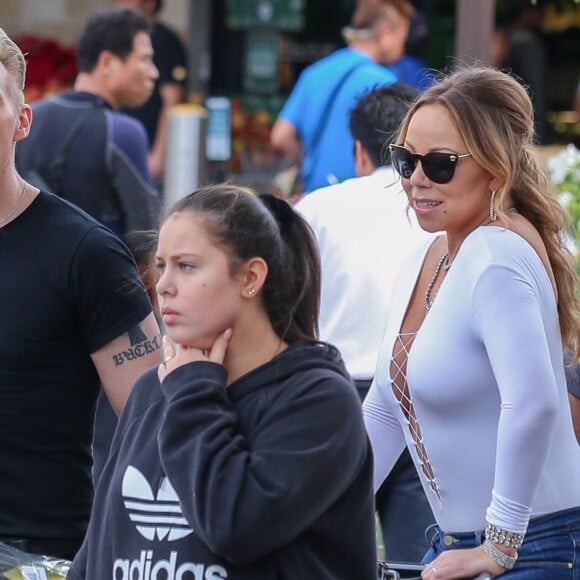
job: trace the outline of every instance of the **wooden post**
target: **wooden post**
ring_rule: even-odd
[[[458,0],[457,5],[456,18],[455,55],[457,61],[461,63],[475,63],[487,65],[491,64],[491,47],[495,15],[495,0]]]
[[[207,91],[210,76],[211,50],[211,18],[212,4],[211,0],[190,0],[189,7],[189,34],[187,39],[189,71],[189,94],[197,98],[204,95]]]

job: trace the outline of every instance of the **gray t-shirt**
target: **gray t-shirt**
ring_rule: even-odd
[[[567,350],[565,353],[565,359],[566,367],[565,367],[567,386],[568,392],[577,398],[580,398],[580,363],[571,364],[571,352]]]

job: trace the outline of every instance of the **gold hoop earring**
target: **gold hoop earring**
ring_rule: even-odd
[[[494,202],[496,191],[497,190],[492,190],[491,193],[490,205],[489,212],[489,216],[490,222],[492,222],[496,221],[497,217],[494,207]]]

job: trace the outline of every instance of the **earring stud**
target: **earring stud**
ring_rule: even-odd
[[[253,288],[249,290],[248,293],[249,296],[253,296],[255,293],[257,291]]]

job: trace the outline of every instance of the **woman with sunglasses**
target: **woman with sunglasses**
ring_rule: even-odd
[[[566,390],[562,345],[568,346],[575,360],[579,359],[580,307],[575,291],[578,281],[563,239],[568,216],[550,191],[534,152],[532,102],[521,85],[511,77],[494,69],[471,67],[457,71],[424,92],[407,114],[396,145],[391,147],[392,161],[422,228],[442,234],[417,252],[398,280],[392,298],[375,380],[363,407],[375,457],[375,488],[379,487],[405,445],[409,447],[437,521],[422,577],[444,579],[471,577],[483,572],[509,579],[572,579],[580,576],[580,449],[575,439]]]

